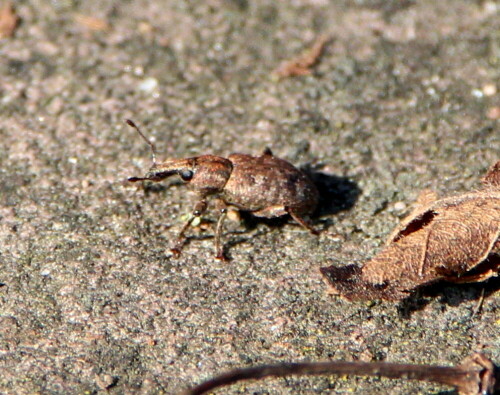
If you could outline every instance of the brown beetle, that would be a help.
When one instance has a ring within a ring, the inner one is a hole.
[[[288,162],[273,155],[270,149],[266,149],[260,157],[235,153],[226,158],[210,155],[179,159],[169,159],[161,163],[156,163],[156,154],[154,146],[131,120],[126,120],[127,124],[135,128],[152,149],[153,165],[144,177],[132,177],[127,180],[134,182],[148,180],[158,182],[172,175],[179,175],[199,196],[190,217],[182,228],[172,249],[174,255],[179,255],[184,243],[184,233],[195,218],[201,216],[207,207],[208,197],[214,197],[221,214],[218,220],[215,235],[216,255],[217,259],[224,259],[223,247],[221,243],[223,224],[227,211],[227,205],[242,211],[246,211],[257,217],[273,218],[288,214],[300,224],[314,234],[318,233],[310,224],[308,218],[316,208],[319,196],[317,188],[307,175]]]

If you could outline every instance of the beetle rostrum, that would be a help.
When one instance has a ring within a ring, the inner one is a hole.
[[[190,217],[179,232],[172,250],[175,255],[179,255],[185,240],[184,234],[194,219],[200,216],[206,211],[209,199],[214,199],[217,207],[220,212],[215,233],[216,258],[225,259],[221,237],[228,206],[248,212],[257,217],[273,218],[289,214],[294,220],[314,234],[319,233],[311,226],[309,217],[317,207],[319,195],[316,186],[306,174],[288,162],[273,155],[270,149],[266,149],[262,155],[258,156],[236,153],[232,154],[227,158],[211,155],[205,155],[189,158],[169,159],[157,164],[155,147],[131,120],[126,123],[135,128],[151,148],[153,156],[153,165],[144,177],[132,177],[127,180],[133,182],[149,180],[157,182],[173,175],[179,175],[198,196]]]

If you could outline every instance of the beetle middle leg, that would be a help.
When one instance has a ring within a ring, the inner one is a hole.
[[[224,254],[224,247],[221,241],[223,226],[224,221],[227,215],[227,207],[224,201],[220,199],[216,199],[216,206],[220,213],[216,228],[215,239],[216,255],[216,259],[223,260],[228,260]]]
[[[194,219],[201,216],[206,210],[207,206],[207,202],[205,198],[203,198],[197,202],[194,207],[190,217],[183,226],[177,237],[173,248],[171,248],[171,252],[177,257],[181,254],[181,251],[183,247],[185,240],[184,234],[191,224]]]

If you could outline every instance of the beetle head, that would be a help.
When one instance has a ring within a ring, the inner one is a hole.
[[[136,129],[145,141],[150,145],[152,152],[153,165],[144,177],[132,177],[127,180],[133,182],[149,180],[158,182],[172,175],[179,175],[183,181],[190,183],[193,188],[206,194],[211,193],[220,192],[224,187],[232,172],[232,163],[227,159],[218,156],[210,155],[180,159],[170,159],[160,163],[156,163],[156,152],[154,144],[148,139],[132,121],[126,120],[127,124]]]
[[[202,155],[204,156],[180,159],[170,159],[158,164],[154,164],[144,177],[132,177],[127,180],[134,182],[147,180],[154,181],[160,181],[172,175],[179,175],[183,181],[189,183],[192,188],[206,194],[221,192],[230,176],[232,171],[232,163],[227,159],[218,156],[210,155]]]

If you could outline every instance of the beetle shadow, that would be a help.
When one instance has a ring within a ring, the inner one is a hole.
[[[355,182],[346,177],[333,175],[307,168],[302,169],[310,176],[317,188],[320,196],[318,207],[313,216],[315,218],[333,215],[343,211],[350,210],[355,204],[361,194],[361,190]]]

